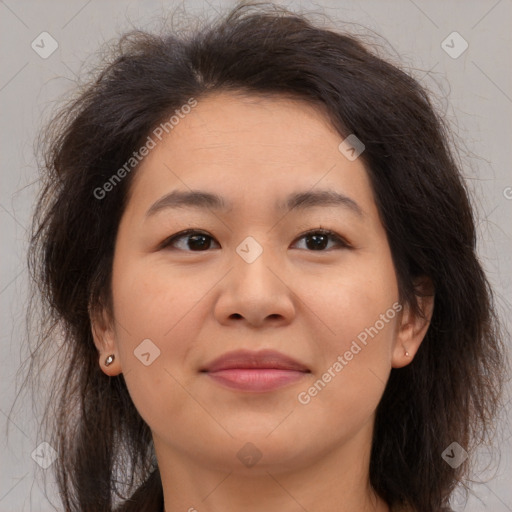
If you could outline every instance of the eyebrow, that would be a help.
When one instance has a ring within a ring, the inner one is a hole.
[[[284,201],[278,201],[275,209],[279,211],[297,209],[302,210],[317,207],[343,207],[360,217],[364,217],[364,213],[362,209],[354,200],[347,196],[332,190],[327,189],[325,190],[314,190],[291,193]],[[232,203],[226,200],[222,197],[216,194],[204,191],[197,190],[183,191],[175,190],[160,198],[150,207],[146,213],[146,217],[150,217],[165,209],[190,208],[207,209],[211,209],[219,211],[229,211],[232,207]]]

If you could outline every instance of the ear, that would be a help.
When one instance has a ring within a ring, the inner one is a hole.
[[[91,329],[94,343],[99,353],[99,364],[103,372],[109,376],[115,376],[120,374],[122,370],[118,355],[115,333],[113,315],[110,314],[106,306],[99,304],[93,307],[89,306],[89,316],[91,324]],[[111,355],[115,356],[113,362],[108,365],[106,363],[107,357]]]
[[[412,361],[424,338],[429,327],[433,312],[434,306],[434,288],[430,278],[424,276],[415,280],[415,291],[417,298],[419,312],[414,312],[410,305],[406,303],[399,319],[398,331],[393,350],[392,359],[392,368],[400,368],[407,365]]]

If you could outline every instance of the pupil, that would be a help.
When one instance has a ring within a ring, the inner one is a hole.
[[[319,235],[311,235],[307,238],[310,240],[314,240],[314,244],[311,248],[309,244],[307,244],[308,248],[318,250],[316,249],[321,249],[326,247],[327,238],[326,235],[321,234]]]
[[[194,249],[208,248],[209,244],[205,235],[193,235],[189,237],[189,248]]]

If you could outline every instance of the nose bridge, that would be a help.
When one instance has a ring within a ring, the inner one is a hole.
[[[216,308],[216,313],[221,322],[226,321],[231,318],[244,317],[250,324],[259,325],[267,318],[286,318],[288,322],[293,315],[293,304],[290,291],[285,284],[286,280],[278,277],[283,267],[272,253],[272,249],[264,246],[264,237],[260,237],[261,243],[256,239],[256,235],[247,237],[237,246],[232,260],[233,266],[230,276],[224,286]]]
[[[250,287],[243,292],[256,295],[260,293],[269,292],[269,287],[273,287],[274,283],[275,277],[269,268],[271,260],[275,267],[276,261],[271,254],[271,249],[268,243],[264,244],[263,236],[259,236],[259,241],[253,236],[247,236],[236,248],[235,268],[236,282],[243,287]]]

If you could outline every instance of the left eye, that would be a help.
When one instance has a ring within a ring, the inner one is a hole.
[[[335,246],[343,248],[350,248],[349,244],[343,239],[335,233],[329,230],[317,229],[308,232],[300,236],[298,240],[304,239],[305,241],[306,248],[315,251],[325,251],[329,243],[329,240],[334,241]]]
[[[212,242],[220,246],[209,234],[194,230],[187,230],[170,237],[163,242],[160,247],[165,248],[170,247],[182,250],[196,252],[201,252],[211,248]],[[316,251],[324,251],[333,247],[329,247],[329,242],[332,241],[335,247],[346,248],[351,247],[345,240],[335,233],[329,230],[320,229],[316,229],[303,234],[296,240],[295,245],[298,241],[305,240],[305,250]],[[304,247],[299,247],[299,249],[304,249]],[[185,242],[180,244],[178,242]]]
[[[190,229],[192,230],[187,230],[172,236],[167,239],[161,244],[161,248],[171,247],[186,251],[191,250],[194,252],[198,252],[206,250],[210,248],[211,242],[215,239],[206,233]],[[175,241],[188,240],[185,244],[181,244],[181,248]]]

